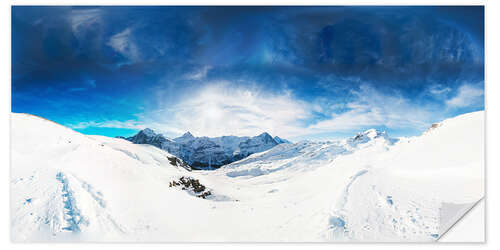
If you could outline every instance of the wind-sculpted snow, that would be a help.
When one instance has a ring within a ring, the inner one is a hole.
[[[285,143],[257,153],[213,171],[193,171],[179,158],[155,146],[135,144],[123,139],[84,135],[42,118],[24,114],[12,114],[11,217],[11,234],[14,241],[262,241],[320,241],[436,241],[476,202],[483,197],[483,112],[475,112],[440,122],[421,136],[399,140],[392,139],[384,132],[369,130],[341,141]],[[192,188],[205,186],[211,193],[201,197],[170,183],[177,182],[182,178],[196,182]]]

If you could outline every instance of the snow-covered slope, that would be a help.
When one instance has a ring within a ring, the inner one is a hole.
[[[293,144],[289,143],[279,145],[265,152],[254,154],[242,160],[224,166],[224,171],[226,175],[231,177],[244,176],[257,176],[267,174],[287,168],[291,168],[291,171],[310,171],[334,161],[337,157],[350,154],[358,150],[366,148],[371,148],[367,151],[376,151],[371,153],[381,153],[387,151],[397,140],[387,136],[385,132],[376,131],[372,129],[358,134],[354,137],[339,141],[315,142],[307,141],[303,141]]]
[[[267,133],[263,133],[257,136],[250,137],[225,136],[212,138],[206,137],[194,137],[189,131],[180,137],[171,140],[157,133],[150,129],[145,129],[126,139],[137,144],[149,144],[165,150],[181,158],[194,168],[199,169],[213,169],[221,166],[244,158],[254,153],[264,151],[282,143],[288,143],[288,141],[277,137],[273,138]]]
[[[12,238],[16,241],[78,240],[83,241],[346,241],[433,241],[438,239],[469,206],[483,197],[483,116],[483,112],[476,112],[443,121],[421,136],[399,141],[390,138],[387,134],[370,130],[345,140],[332,142],[305,142],[281,144],[213,171],[191,171],[172,155],[153,146],[134,144],[126,140],[96,136],[86,136],[41,118],[23,114],[12,114],[11,219]],[[168,185],[182,176],[197,179],[212,192],[206,199],[197,198],[193,193]]]
[[[161,218],[161,209],[171,206],[164,202],[154,202],[165,198],[165,192],[170,193],[170,200],[180,202],[191,197],[181,192],[172,192],[168,187],[168,183],[176,176],[181,176],[190,173],[182,161],[166,152],[150,145],[137,145],[121,139],[114,139],[98,136],[87,136],[42,118],[24,114],[12,114],[11,175],[11,227],[13,240],[20,241],[69,240],[133,240],[141,237],[141,233],[150,231],[151,223]],[[150,205],[158,208],[151,209]]]

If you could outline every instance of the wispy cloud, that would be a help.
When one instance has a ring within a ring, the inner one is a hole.
[[[454,108],[458,108],[474,106],[481,105],[484,101],[484,89],[481,84],[463,84],[458,90],[456,96],[446,101],[446,104],[450,107]]]
[[[70,21],[73,33],[78,39],[82,39],[86,31],[93,25],[99,24],[102,22],[101,13],[100,9],[77,9],[71,11],[70,16]]]
[[[120,121],[113,120],[109,121],[105,121],[99,122],[92,121],[86,122],[82,122],[75,124],[68,124],[67,126],[73,129],[83,129],[91,127],[110,128],[116,128],[137,129],[142,129],[146,128],[146,126],[137,121],[132,120],[126,121]]]
[[[141,55],[139,50],[136,44],[132,40],[132,36],[133,30],[130,26],[124,30],[112,36],[106,44],[115,50],[115,51],[119,53],[132,62],[136,62],[141,60]]]
[[[147,110],[143,113],[137,115],[137,120],[119,121],[87,122],[71,125],[72,128],[79,129],[90,127],[103,127],[114,128],[143,129],[147,127],[154,129],[170,137],[175,137],[185,132],[189,131],[197,136],[207,136],[212,137],[226,135],[250,136],[265,132],[287,138],[305,138],[319,134],[352,133],[374,127],[385,127],[389,129],[409,129],[415,131],[426,129],[431,123],[447,118],[446,105],[450,106],[463,107],[482,100],[483,92],[481,88],[471,85],[464,85],[459,88],[456,96],[438,105],[423,104],[393,91],[388,92],[378,89],[367,83],[360,84],[359,89],[350,91],[351,98],[346,103],[339,103],[324,101],[313,101],[307,102],[299,99],[290,91],[286,89],[275,91],[264,90],[259,84],[246,84],[242,86],[237,86],[226,81],[211,82],[198,90],[182,94],[179,101],[174,104],[169,104],[162,102],[163,106],[155,110]],[[319,112],[328,118],[319,118],[314,114]],[[441,94],[450,90],[436,90]]]
[[[254,135],[266,131],[273,134],[289,138],[294,138],[323,133],[330,133],[352,131],[373,127],[384,126],[390,128],[397,128],[424,129],[436,119],[436,114],[430,107],[419,105],[397,94],[381,92],[367,84],[362,85],[359,90],[352,91],[353,98],[347,103],[342,103],[343,111],[338,111],[338,103],[324,102],[307,102],[297,99],[292,92],[285,90],[279,93],[269,93],[257,88],[234,87],[228,82],[220,82],[209,85],[195,93],[191,93],[180,102],[175,105],[146,114],[142,118],[149,127],[156,127],[170,136],[178,135],[188,130],[196,135],[205,136],[238,135]],[[330,112],[330,118],[320,120],[313,114],[317,112]]]
[[[194,135],[207,136],[238,135],[255,135],[264,131],[281,136],[292,136],[301,130],[301,120],[310,117],[309,105],[294,98],[290,92],[270,93],[256,87],[248,87],[244,88],[232,86],[229,82],[218,82],[209,85],[194,93],[191,93],[174,106],[167,107],[145,115],[145,119],[156,124],[162,124],[160,129],[170,135],[177,134],[190,130]]]
[[[432,95],[436,97],[440,97],[445,95],[452,91],[452,90],[450,87],[444,86],[440,84],[436,84],[428,87],[428,92]]]
[[[189,73],[185,75],[185,78],[189,80],[200,80],[206,77],[207,73],[209,72],[212,67],[210,66],[205,66],[203,67],[202,67],[193,72]]]
[[[299,99],[290,91],[286,89],[273,92],[262,88],[257,84],[247,84],[243,87],[234,85],[226,81],[221,81],[208,84],[196,91],[182,94],[179,101],[174,104],[167,104],[163,102],[163,106],[155,110],[147,110],[141,114],[137,114],[137,120],[120,121],[86,122],[70,125],[73,129],[81,129],[89,127],[102,127],[113,128],[142,129],[149,127],[170,137],[176,137],[188,130],[197,136],[207,136],[212,137],[226,135],[250,136],[265,132],[287,138],[304,138],[321,134],[352,133],[374,127],[385,127],[389,129],[409,129],[415,131],[426,129],[430,123],[446,118],[446,105],[461,107],[482,100],[483,92],[481,88],[471,85],[464,85],[459,88],[456,96],[437,106],[419,103],[396,92],[385,92],[365,83],[360,85],[359,89],[350,91],[351,99],[342,104],[322,101],[307,102]],[[322,112],[327,118],[318,118],[315,113]]]
[[[396,93],[392,94],[379,91],[367,84],[360,85],[360,89],[351,91],[354,97],[351,101],[346,104],[348,111],[340,113],[333,113],[329,119],[318,122],[308,127],[309,130],[316,131],[330,132],[351,130],[364,128],[372,126],[384,126],[390,128],[424,128],[431,120],[433,114],[429,108],[414,104],[408,99],[401,96]]]

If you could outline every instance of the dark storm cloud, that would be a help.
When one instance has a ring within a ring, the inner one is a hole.
[[[430,89],[439,92],[436,88],[456,90],[465,83],[482,84],[484,77],[484,7],[396,7],[359,6],[355,7],[330,7],[326,6],[306,7],[151,7],[100,7],[96,6],[74,7],[55,6],[51,7],[13,6],[12,11],[12,69],[13,111],[43,114],[57,108],[59,117],[72,114],[79,109],[90,114],[95,111],[88,105],[79,105],[88,101],[105,102],[103,113],[124,115],[142,111],[137,107],[156,108],[160,102],[173,104],[191,92],[215,81],[231,81],[234,85],[257,84],[273,93],[288,88],[298,98],[311,102],[321,98],[342,102],[349,98],[350,92],[359,91],[362,84],[369,84],[379,90],[400,94],[407,98],[433,100],[426,92]],[[55,101],[72,103],[71,109],[61,109]],[[128,100],[128,111],[121,108],[126,103],[113,100]],[[37,106],[38,100],[51,100],[50,105],[46,102]],[[439,96],[452,95],[457,91],[447,91]]]
[[[299,9],[288,7],[208,7],[204,8],[186,7],[145,7],[75,8],[63,7],[45,8],[13,7],[13,52],[14,76],[21,77],[29,72],[48,78],[65,75],[104,74],[124,65],[136,65],[138,69],[151,62],[167,66],[175,63],[220,65],[241,64],[286,64],[306,68],[318,74],[356,75],[373,80],[395,80],[402,81],[423,80],[427,78],[459,78],[465,75],[481,75],[483,61],[482,30],[477,30],[481,25],[482,9],[473,12],[474,18],[464,18],[464,25],[456,21],[462,12],[461,8],[347,7],[315,7]],[[129,66],[129,70],[133,72],[135,67]]]

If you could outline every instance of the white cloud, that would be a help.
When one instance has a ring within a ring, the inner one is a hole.
[[[227,82],[218,82],[210,85],[188,95],[183,96],[181,101],[172,106],[166,105],[162,108],[155,111],[143,114],[140,118],[149,127],[162,132],[171,137],[177,136],[187,131],[192,132],[195,136],[250,135],[256,135],[265,131],[273,135],[288,138],[295,138],[324,133],[347,132],[355,132],[368,128],[380,126],[396,129],[425,129],[431,123],[442,118],[440,113],[430,107],[419,105],[400,95],[392,93],[384,93],[366,84],[361,86],[359,91],[352,91],[353,99],[349,102],[340,105],[348,111],[339,112],[339,103],[321,102],[308,103],[294,98],[291,92],[285,90],[280,93],[269,93],[255,87],[235,87]],[[314,112],[331,112],[331,118],[315,122]]]
[[[107,44],[109,46],[119,53],[133,62],[141,61],[141,55],[137,46],[132,40],[132,32],[134,31],[129,27],[121,32],[116,34],[111,37]]]
[[[435,106],[426,106],[415,102],[396,93],[386,93],[376,89],[370,85],[362,85],[358,91],[351,91],[352,100],[337,107],[340,104],[324,101],[314,101],[310,103],[296,99],[291,92],[286,90],[272,93],[248,84],[244,87],[238,87],[228,82],[214,82],[193,92],[189,92],[179,97],[180,101],[173,104],[164,101],[164,97],[159,94],[158,101],[162,106],[155,110],[139,114],[137,121],[119,121],[93,122],[76,124],[71,128],[98,127],[105,127],[139,129],[149,127],[170,137],[175,137],[189,131],[196,136],[207,136],[212,137],[226,135],[251,136],[264,132],[290,139],[300,138],[327,133],[344,132],[354,133],[368,128],[382,126],[394,129],[426,129],[430,123],[443,119],[444,113],[437,110]],[[327,120],[315,121],[315,112],[331,115]]]
[[[79,10],[72,10],[71,12],[70,19],[72,30],[75,35],[80,40],[87,30],[93,25],[101,23],[101,9],[87,9]]]
[[[385,126],[391,128],[425,128],[433,117],[429,109],[420,105],[413,104],[410,100],[396,94],[383,93],[366,84],[361,86],[359,91],[351,91],[355,98],[350,102],[345,105],[350,111],[339,113],[333,113],[330,119],[318,122],[307,129],[318,132],[326,132],[345,131],[375,126]]]
[[[186,75],[185,78],[189,80],[200,80],[206,77],[207,74],[212,67],[210,66],[205,66],[200,69],[196,71]]]
[[[90,127],[112,128],[116,128],[137,129],[142,129],[146,128],[146,126],[137,121],[132,120],[126,121],[118,121],[113,120],[109,121],[97,122],[92,121],[88,122],[81,122],[77,124],[71,124],[67,126],[73,129],[82,129]]]
[[[169,135],[177,135],[189,130],[194,134],[200,136],[245,135],[256,135],[263,132],[268,132],[273,135],[289,137],[302,132],[301,120],[310,117],[310,109],[308,104],[293,98],[292,94],[286,91],[279,93],[269,93],[256,88],[244,88],[232,86],[227,82],[218,82],[185,96],[183,100],[171,107],[164,107],[160,110],[149,114],[147,120],[156,122],[152,126],[160,125],[159,129]]]
[[[461,107],[466,107],[480,105],[484,100],[484,90],[482,85],[463,84],[458,90],[457,95],[450,99],[446,101],[447,106],[460,108]]]
[[[435,85],[433,85],[428,88],[429,93],[437,97],[443,96],[451,91],[451,88],[442,86],[443,85],[437,84]]]

